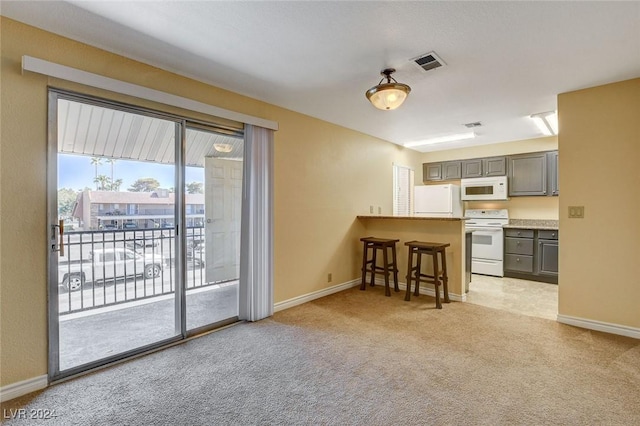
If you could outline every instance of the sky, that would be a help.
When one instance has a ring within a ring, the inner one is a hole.
[[[175,188],[175,166],[148,162],[142,162],[122,159],[115,162],[113,180],[122,179],[121,191],[126,191],[137,179],[151,177],[159,181],[161,188]],[[69,188],[75,190],[81,190],[87,187],[95,190],[97,185],[93,182],[96,175],[95,166],[91,164],[91,156],[64,154],[58,153],[58,188]],[[204,168],[188,167],[185,172],[185,183],[204,182]],[[103,159],[102,164],[98,166],[98,175],[103,175],[111,177],[111,165]]]

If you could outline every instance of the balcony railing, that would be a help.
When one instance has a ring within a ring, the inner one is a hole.
[[[129,302],[171,295],[175,291],[176,269],[175,244],[175,229],[162,229],[95,231],[68,232],[64,234],[65,256],[58,259],[59,311],[60,315]],[[204,243],[204,227],[187,228],[186,237],[186,290],[218,284],[220,282],[208,282],[206,278]]]

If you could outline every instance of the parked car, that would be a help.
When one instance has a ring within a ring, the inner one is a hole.
[[[193,263],[194,267],[199,266],[197,267],[203,268],[205,264],[205,257],[206,259],[205,250],[205,245],[204,241],[200,240],[194,240],[187,245],[186,256],[187,254],[187,261]]]
[[[159,253],[151,253],[143,255],[126,248],[114,248],[110,249],[94,249],[87,260],[60,262],[58,266],[59,283],[67,291],[77,291],[87,282],[101,282],[125,278],[129,278],[141,275],[146,279],[151,279],[160,276],[165,260]]]
[[[136,238],[135,240],[131,240],[126,242],[125,244],[128,249],[136,251],[138,253],[142,253],[149,250],[149,249],[153,250],[160,245],[160,238]]]

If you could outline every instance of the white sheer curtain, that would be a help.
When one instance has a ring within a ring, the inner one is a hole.
[[[273,186],[273,155],[274,131],[253,125],[245,125],[245,153],[243,174],[242,227],[240,259],[239,316],[241,320],[256,321],[273,315]]]

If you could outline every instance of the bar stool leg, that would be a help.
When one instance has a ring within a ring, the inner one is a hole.
[[[420,279],[421,271],[421,260],[422,256],[420,251],[417,249],[415,250],[417,259],[415,269],[415,278],[416,282],[415,283],[414,296],[419,296]]]
[[[439,284],[438,275],[439,277],[438,268],[438,253],[435,249],[432,253],[433,260],[434,276],[434,286],[436,302],[436,308],[438,309],[442,309],[441,301],[440,299]]]
[[[386,246],[384,247],[383,248],[383,270],[385,282],[385,296],[390,297],[390,293],[389,278],[390,273],[388,259],[388,251]]]
[[[398,269],[397,264],[396,247],[394,243],[391,247],[392,249],[393,270],[394,278],[394,290],[395,292],[399,292],[398,279]]]
[[[367,269],[368,253],[368,243],[364,242],[363,252],[362,273],[362,279],[361,283],[360,290],[365,290],[366,288],[366,273]]]
[[[374,247],[372,247],[372,257],[371,274],[371,278],[370,285],[371,287],[375,286],[375,277],[377,261],[377,249],[374,245]]]
[[[408,252],[408,259],[407,274],[406,278],[407,282],[406,294],[405,295],[405,301],[410,301],[411,295],[412,276],[413,270],[412,272],[413,263],[412,258],[413,260],[413,250],[410,246]]]
[[[443,270],[442,280],[443,282],[444,300],[445,303],[450,303],[450,301],[448,291],[448,279],[446,261],[446,251],[444,248],[441,250],[442,272]]]

